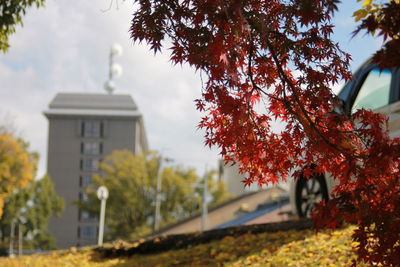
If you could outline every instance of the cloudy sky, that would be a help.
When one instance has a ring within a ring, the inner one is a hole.
[[[23,27],[19,27],[16,34],[10,37],[11,49],[5,54],[0,54],[0,120],[12,121],[21,137],[30,142],[32,150],[40,152],[41,157],[39,172],[40,177],[46,170],[47,136],[48,124],[42,112],[47,109],[49,103],[57,92],[74,92],[103,93],[103,83],[107,80],[108,66],[108,55],[110,47],[114,42],[121,44],[124,50],[123,55],[115,60],[123,67],[123,75],[116,80],[117,88],[116,93],[132,94],[144,116],[146,128],[151,149],[161,150],[165,156],[174,158],[176,163],[197,167],[201,172],[207,163],[209,167],[215,167],[218,157],[217,150],[212,151],[203,146],[203,133],[195,128],[201,116],[195,109],[193,100],[199,97],[201,85],[198,76],[189,67],[173,66],[168,60],[168,53],[155,56],[143,45],[132,44],[128,32],[134,7],[132,1],[110,0],[77,1],[65,0],[47,0],[45,8],[28,10]],[[335,18],[336,30],[335,38],[345,50],[353,55],[353,69],[362,63],[380,45],[379,41],[361,36],[351,39],[351,32],[355,29],[351,13],[361,4],[347,0],[340,7],[340,11]]]

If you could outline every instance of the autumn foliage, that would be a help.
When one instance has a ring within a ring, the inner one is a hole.
[[[23,142],[17,139],[10,134],[4,133],[0,133],[0,217],[2,216],[4,203],[4,199],[10,196],[14,190],[22,188],[27,185],[32,181],[34,172],[34,164],[30,154],[25,150]]]
[[[365,0],[362,8],[355,12],[354,14],[356,21],[360,21],[360,23],[354,32],[355,35],[362,31],[365,31],[370,34],[380,36],[384,39],[385,43],[381,49],[377,51],[373,57],[373,61],[380,64],[381,68],[390,67],[398,65],[400,61],[400,37],[400,0],[394,0],[386,1],[386,3],[376,3],[371,0]]]
[[[200,72],[203,78],[202,98],[196,101],[197,108],[207,113],[198,126],[206,130],[206,145],[219,147],[226,162],[240,162],[240,170],[248,175],[244,181],[246,185],[275,183],[291,176],[298,177],[305,166],[317,166],[305,169],[306,176],[313,173],[330,172],[338,181],[330,202],[321,204],[315,216],[317,225],[334,227],[343,220],[359,224],[352,238],[360,244],[357,248],[359,261],[381,263],[385,265],[400,265],[400,201],[399,162],[400,140],[389,138],[386,118],[369,110],[362,109],[350,114],[341,110],[339,101],[330,88],[341,80],[347,81],[352,78],[349,69],[350,55],[344,52],[331,38],[334,28],[331,19],[337,9],[339,0],[137,0],[139,6],[132,18],[131,35],[135,41],[148,43],[154,52],[159,52],[164,44],[170,49],[172,63],[187,63]],[[399,45],[399,12],[393,14],[392,10],[399,10],[399,0],[376,6],[377,11],[371,11],[373,1],[364,1],[365,13],[359,17],[360,24],[356,31],[376,32],[386,38],[386,46],[373,58],[387,67],[400,62],[386,60],[393,54],[399,57],[399,50],[390,49]],[[284,122],[283,130],[274,132],[274,121]]]
[[[130,257],[115,257],[111,254],[108,258],[89,247],[78,248],[72,248],[68,250],[56,251],[50,254],[39,254],[27,255],[14,258],[0,257],[0,266],[4,267],[27,266],[55,266],[59,267],[80,266],[90,267],[123,266],[177,266],[181,267],[186,266],[192,267],[219,266],[233,267],[252,266],[274,267],[279,266],[300,266],[337,267],[349,266],[356,256],[352,249],[358,242],[352,242],[350,237],[354,227],[332,231],[327,230],[315,235],[313,230],[294,230],[282,232],[266,233],[247,233],[240,235],[228,235],[220,239],[206,243],[188,246],[187,248],[173,249],[157,253],[141,252]],[[135,242],[114,242],[114,244],[106,244],[106,249],[130,251],[133,247],[140,247],[143,243],[139,240]],[[369,266],[361,263],[360,266]],[[181,234],[180,238],[185,237]]]

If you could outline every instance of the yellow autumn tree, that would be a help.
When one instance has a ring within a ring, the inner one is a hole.
[[[26,150],[24,144],[12,135],[7,133],[1,133],[0,136],[0,217],[2,216],[4,201],[4,199],[11,195],[14,190],[22,188],[32,181],[35,168],[30,155]]]

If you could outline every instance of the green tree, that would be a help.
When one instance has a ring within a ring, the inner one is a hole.
[[[14,33],[15,33],[17,25],[23,25],[22,18],[26,13],[27,9],[33,6],[39,7],[44,6],[45,0],[1,0],[0,3],[0,50],[5,53],[9,47],[9,36]]]
[[[186,218],[197,214],[201,209],[204,186],[204,177],[199,177],[196,173],[194,169],[186,169],[179,166],[172,168],[165,168],[162,173],[162,192],[164,201],[161,204],[161,226],[175,222],[180,219]],[[224,202],[233,197],[233,195],[226,190],[226,185],[222,180],[218,180],[216,170],[210,170],[204,175],[207,179],[207,187],[209,206],[212,207]]]
[[[179,166],[175,167],[168,167],[163,169],[161,175],[161,192],[162,198],[160,210],[160,225],[161,227],[192,215],[198,210],[200,201],[198,196],[195,193],[195,184],[199,178],[194,169],[188,169]],[[154,182],[154,189],[156,188],[156,184]],[[154,194],[151,198],[155,199]],[[154,215],[154,210],[152,216]]]
[[[208,180],[208,191],[211,195],[212,200],[210,204],[211,207],[215,206],[221,203],[225,202],[233,197],[233,196],[227,189],[226,185],[224,181],[217,178],[217,171],[213,169],[214,170],[207,171],[206,176]]]
[[[10,226],[13,220],[16,223],[22,223],[24,228],[24,236],[26,237],[25,248],[38,249],[51,249],[55,248],[54,240],[48,231],[48,220],[51,215],[60,216],[64,206],[63,200],[56,193],[51,179],[47,174],[41,179],[35,180],[28,186],[20,190],[15,191],[10,197],[5,200],[4,213],[0,222],[0,227],[2,234],[3,246],[6,246],[5,241],[5,236],[10,234]]]
[[[95,216],[99,215],[99,201],[96,195],[96,186],[105,185],[109,191],[109,199],[107,200],[106,221],[107,230],[106,239],[125,238],[134,238],[152,231],[154,220],[155,200],[159,155],[155,153],[134,156],[131,152],[123,150],[114,152],[103,160],[100,166],[103,176],[94,176],[93,180],[94,186],[88,187],[86,191],[88,199],[77,203],[81,209]],[[189,169],[178,166],[163,168],[161,174],[162,180],[161,227],[199,212],[201,204],[201,180],[194,169]],[[227,195],[221,183],[215,183],[211,182],[209,186],[211,191],[217,202],[226,199]]]

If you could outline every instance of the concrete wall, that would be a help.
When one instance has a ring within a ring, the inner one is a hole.
[[[246,175],[240,174],[239,171],[239,164],[232,165],[228,164],[224,164],[224,160],[219,160],[219,170],[221,179],[226,183],[228,191],[236,196],[239,196],[251,192],[255,192],[261,190],[263,190],[274,187],[276,185],[269,184],[268,186],[264,185],[260,188],[257,183],[254,183],[249,186],[244,186],[243,180],[245,179]],[[278,185],[287,191],[289,191],[289,183],[281,181]]]
[[[48,164],[47,171],[53,180],[57,194],[64,198],[65,208],[61,217],[51,218],[49,224],[49,231],[55,236],[57,247],[64,248],[71,246],[75,246],[77,242],[77,230],[78,210],[72,206],[71,202],[79,198],[79,177],[80,155],[80,145],[77,127],[78,127],[77,121],[73,119],[68,119],[54,118],[49,122],[48,157]]]
[[[106,156],[115,150],[121,150],[125,149],[129,150],[133,153],[135,153],[135,147],[140,145],[135,144],[136,126],[136,120],[132,119],[128,120],[129,119],[117,119],[110,119],[106,120],[107,122],[107,132],[104,138],[103,151],[105,156]]]
[[[135,153],[135,146],[136,118],[98,117],[90,117],[54,116],[49,117],[48,162],[48,173],[52,178],[54,182],[56,192],[64,199],[65,205],[65,209],[60,218],[51,218],[49,224],[49,230],[55,236],[57,248],[67,248],[73,246],[94,245],[97,241],[97,226],[98,224],[96,219],[87,220],[79,219],[79,210],[71,203],[79,199],[79,194],[84,192],[84,187],[80,185],[80,176],[94,173],[81,170],[81,159],[92,158],[100,160],[115,150],[127,149]],[[81,122],[88,119],[93,120],[101,120],[104,126],[103,130],[104,134],[102,137],[81,137]],[[85,141],[94,141],[102,143],[103,151],[100,155],[83,155],[81,152],[81,143]],[[84,227],[86,226],[94,227],[96,230],[95,238],[87,239],[78,236],[78,227]]]

